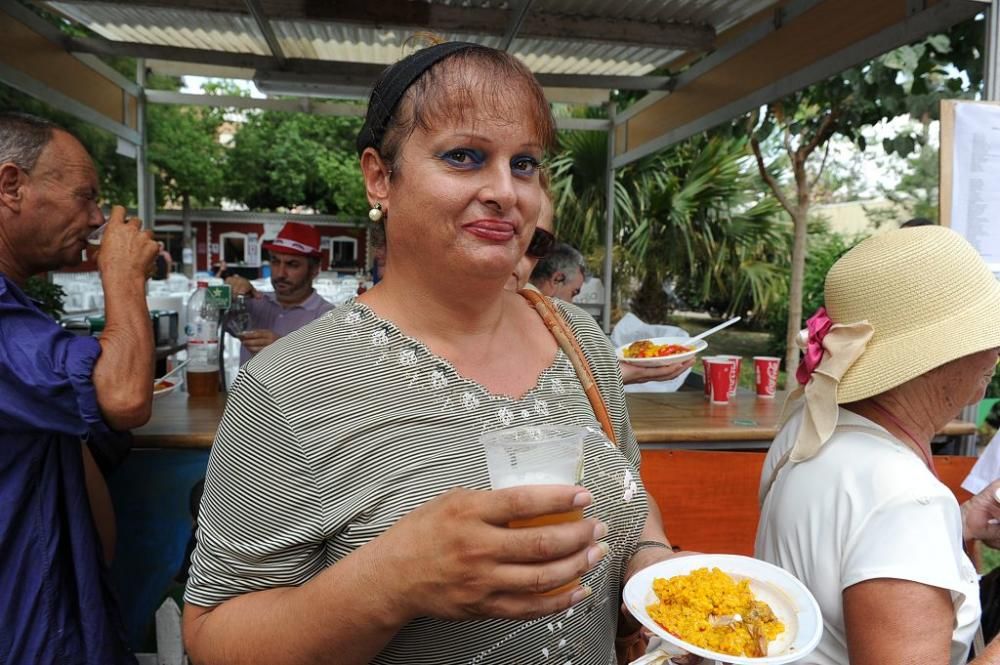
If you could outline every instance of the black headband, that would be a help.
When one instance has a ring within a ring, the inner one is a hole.
[[[426,71],[439,61],[457,52],[472,48],[484,48],[477,44],[466,42],[445,42],[419,50],[387,68],[376,82],[370,97],[365,122],[356,139],[356,146],[359,156],[368,147],[380,148],[386,128],[397,105],[408,88]]]

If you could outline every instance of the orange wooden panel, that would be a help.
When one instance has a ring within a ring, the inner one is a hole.
[[[645,449],[642,454],[642,480],[660,508],[668,536],[672,544],[686,550],[715,553],[752,554],[759,513],[757,496],[760,474],[766,453],[724,451],[657,450]],[[953,491],[960,503],[967,500],[970,494],[959,487],[977,459],[972,457],[951,456],[934,456],[941,481]]]
[[[972,497],[969,492],[961,488],[961,484],[971,470],[977,458],[969,456],[939,456],[935,455],[934,459],[936,468],[941,482],[948,486],[956,496],[960,504]]]
[[[668,537],[672,544],[683,549],[704,552],[752,555],[758,518],[757,493],[765,453],[673,450],[647,450],[642,451],[642,478],[647,490],[656,500],[661,510]]]

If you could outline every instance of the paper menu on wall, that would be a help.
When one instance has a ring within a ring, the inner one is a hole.
[[[1000,105],[975,103],[958,103],[955,107],[953,140],[950,221],[951,227],[975,246],[994,273],[1000,273]]]

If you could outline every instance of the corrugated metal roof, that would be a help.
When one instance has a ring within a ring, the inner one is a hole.
[[[250,14],[227,13],[99,3],[76,4],[69,2],[48,2],[48,7],[86,26],[97,34],[109,40],[263,55],[270,55],[269,49]]]
[[[116,3],[59,1],[45,3],[48,7],[84,25],[109,40],[262,55],[270,55],[265,39],[248,11],[226,12],[125,5]],[[515,39],[510,49],[536,73],[559,74],[630,76],[646,74],[685,53],[680,49],[644,45],[523,36]],[[271,19],[270,24],[286,57],[351,62],[388,64],[401,58],[416,30],[378,28],[355,23],[339,23],[306,19]],[[717,34],[772,4],[776,0],[536,0],[529,11],[579,17],[656,22],[678,22],[712,26]],[[469,10],[507,8],[508,3],[486,0],[451,2],[435,2]],[[440,36],[498,46],[501,38],[495,35],[451,33]]]

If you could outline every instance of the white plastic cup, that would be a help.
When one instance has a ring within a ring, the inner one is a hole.
[[[492,489],[498,489],[527,485],[554,484],[576,485],[582,472],[584,430],[574,427],[546,425],[535,427],[527,426],[488,432],[480,436],[480,442],[484,446]]]
[[[575,485],[581,480],[583,460],[583,445],[585,432],[582,428],[546,425],[537,427],[521,427],[490,432],[481,435],[480,440],[485,449],[491,485],[494,490],[527,485]],[[567,512],[542,515],[531,518],[510,521],[507,527],[514,528],[539,527],[582,520],[584,511],[582,507]],[[565,592],[579,585],[581,580],[577,579],[542,595],[553,595]]]

